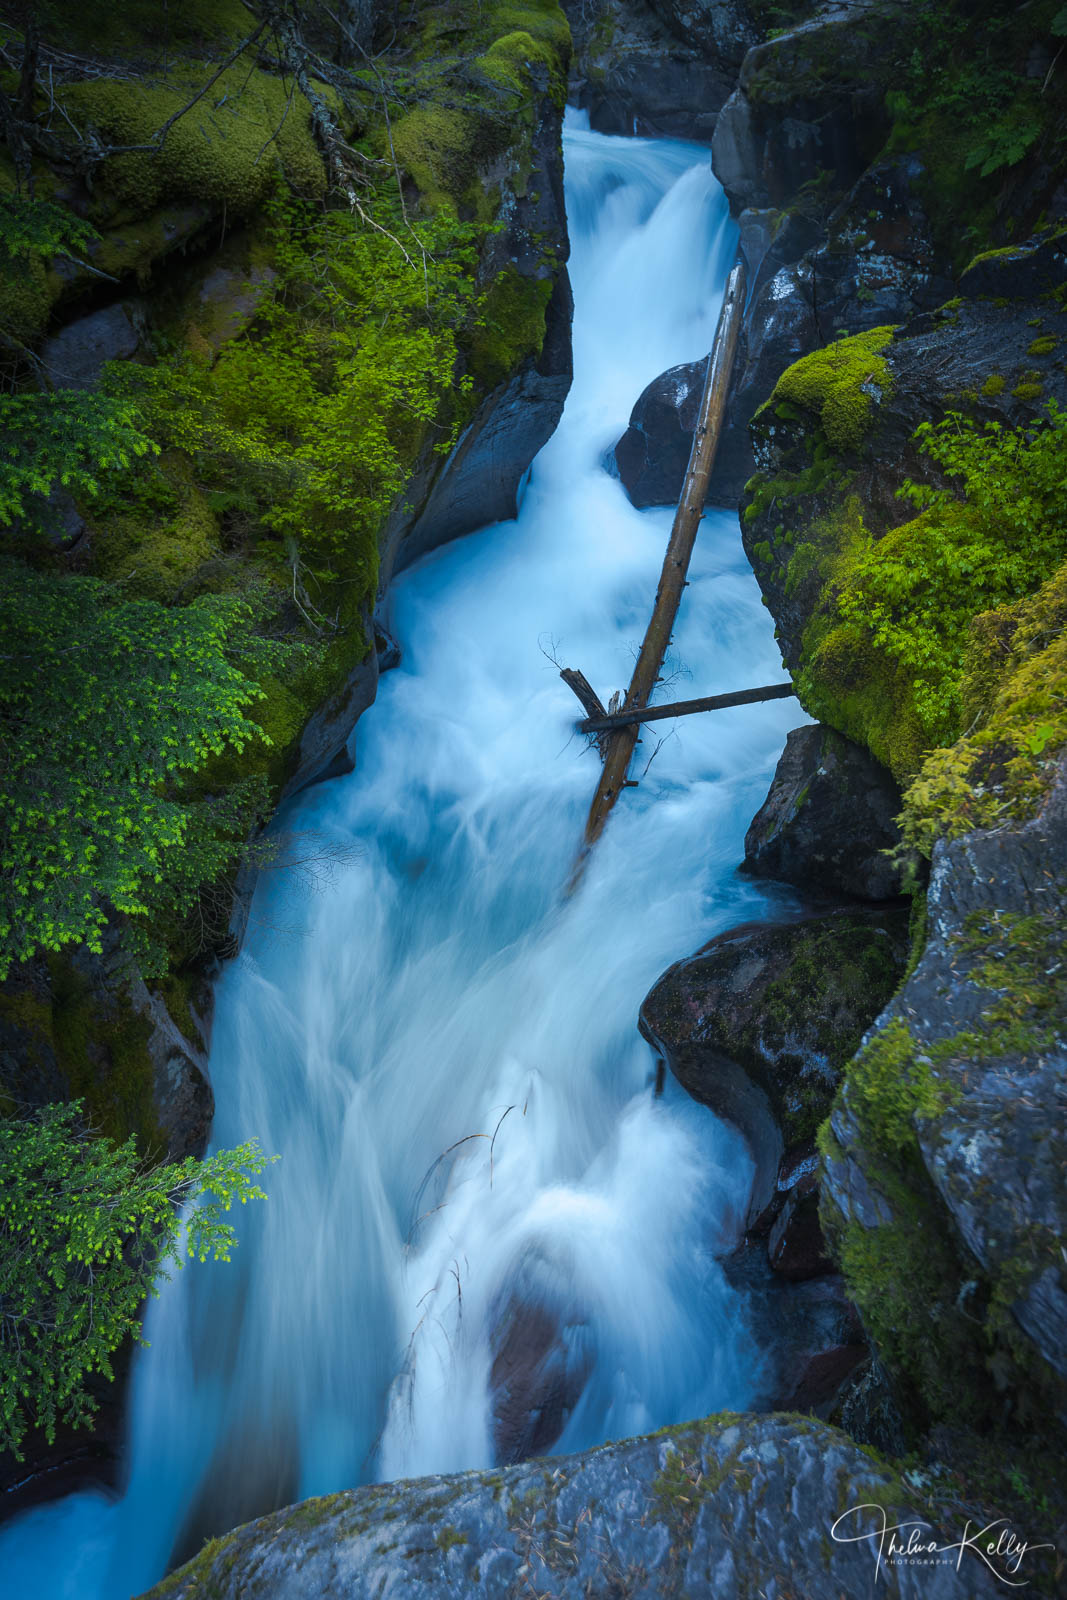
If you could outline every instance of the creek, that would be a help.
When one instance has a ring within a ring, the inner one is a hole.
[[[597,776],[597,758],[572,731],[578,708],[549,657],[582,668],[603,697],[626,684],[652,601],[672,512],[636,512],[601,464],[643,386],[663,369],[708,351],[737,235],[703,149],[681,143],[596,136],[571,112],[565,139],[575,312],[575,381],[560,428],[533,465],[518,521],[489,528],[433,554],[392,586],[389,623],[404,653],[355,733],[356,772],[303,793],[277,821],[283,856],[306,864],[261,875],[242,953],[220,980],[211,1061],[219,1147],[255,1136],[282,1159],[267,1172],[268,1201],[243,1210],[234,1262],[182,1271],[152,1304],[131,1390],[128,1488],[119,1500],[88,1492],[23,1515],[0,1536],[0,1568],[11,1600],[124,1600],[233,1524],[298,1498],[374,1480],[489,1465],[508,1429],[566,1452],[751,1401],[762,1365],[743,1302],[720,1265],[747,1210],[752,1167],[743,1140],[668,1081],[657,1097],[653,1056],[635,1030],[639,1001],[663,969],[727,926],[768,913],[763,890],[736,874],[744,834],[798,707],[787,700],[647,728],[627,791],[574,899],[562,895]],[[731,512],[705,516],[675,636],[670,699],[777,679],[779,655]],[[509,1369],[513,1412],[494,1424],[492,1390]]]

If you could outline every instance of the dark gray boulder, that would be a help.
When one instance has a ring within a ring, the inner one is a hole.
[[[950,264],[936,248],[932,224],[921,196],[925,168],[918,156],[908,155],[893,160],[881,159],[868,168],[828,217],[825,242],[812,254],[811,266],[820,340],[828,341],[844,330],[851,333],[902,321],[943,304],[956,293]]]
[[[366,626],[374,635],[374,641],[363,659],[352,671],[343,685],[314,712],[302,730],[295,768],[281,795],[284,799],[315,782],[353,770],[354,763],[348,753],[347,744],[359,719],[374,701],[381,671],[389,664],[388,651],[394,647],[385,634],[376,632],[368,619]]]
[[[976,1554],[945,1550],[922,1564],[890,1561],[876,1570],[876,1535],[881,1527],[913,1522],[939,1548],[959,1542],[963,1527],[940,1526],[896,1476],[835,1429],[809,1418],[722,1416],[556,1460],[369,1487],[305,1502],[246,1525],[206,1546],[199,1556],[150,1591],[150,1600],[223,1600],[254,1594],[261,1600],[508,1600],[530,1594],[562,1600],[681,1600],[683,1596],[735,1600],[759,1594],[783,1600],[864,1600],[881,1590],[892,1600],[983,1600],[1000,1591],[1000,1581]]]
[[[570,91],[572,102],[589,113],[591,126],[600,133],[671,135],[710,144],[718,112],[733,90],[740,59],[755,34],[744,31],[737,3],[706,8],[723,14],[706,28],[688,31],[670,0],[617,0],[611,4],[590,0],[565,0],[564,9],[570,21],[575,48]],[[685,8],[695,13],[699,6]]]
[[[845,1065],[894,991],[903,973],[908,949],[908,910],[855,908],[778,924],[745,924],[720,935],[693,956],[668,969],[644,1000],[638,1021],[642,1034],[659,1050],[687,1092],[742,1129],[757,1159],[757,1175],[751,1215],[756,1216],[772,1197],[782,1153],[812,1136],[826,1114]]]
[[[785,1398],[784,1409],[824,1416],[831,1411],[854,1373],[867,1359],[866,1347],[861,1344],[847,1343],[829,1347],[810,1356],[797,1372],[793,1387]]]
[[[852,185],[882,145],[888,125],[882,98],[881,67],[890,55],[891,32],[884,4],[875,27],[868,26],[861,12],[875,8],[834,3],[773,39],[754,45],[743,58],[737,87],[717,121],[713,141],[713,166],[737,214],[747,207],[790,206],[805,185],[823,183],[828,173],[842,189]]]
[[[556,429],[572,379],[570,324],[573,307],[567,273],[560,271],[546,317],[546,336],[540,356],[527,359],[507,382],[487,397],[444,465],[417,516],[404,533],[396,562],[404,568],[432,549],[475,529],[517,516],[519,483],[536,455]]]
[[[715,505],[739,505],[755,465],[748,421],[772,391],[783,371],[802,355],[814,349],[819,342],[810,264],[806,261],[778,266],[751,301],[742,333],[720,443],[709,486],[708,500]],[[772,250],[765,259],[760,277],[777,262],[777,251]]]
[[[567,1309],[514,1293],[498,1311],[492,1338],[493,1359],[490,1374],[494,1459],[501,1464],[510,1464],[547,1453],[557,1442],[585,1386],[593,1362],[581,1336],[581,1322],[567,1322]]]
[[[137,351],[140,341],[137,309],[131,304],[118,303],[85,315],[71,322],[43,343],[40,354],[46,379],[54,389],[91,389],[98,384],[105,362],[127,359]]]
[[[631,414],[628,428],[614,449],[614,467],[630,499],[637,508],[679,502],[702,397],[707,364],[706,358],[674,367],[653,380],[640,395]]]
[[[884,853],[901,843],[896,820],[902,804],[899,788],[892,776],[865,749],[826,726],[813,724],[790,731],[767,797],[746,833],[743,870],[762,877],[776,879],[813,893],[879,901],[901,894],[901,871]]]
[[[698,50],[708,59],[729,66],[739,67],[748,49],[757,42],[758,30],[745,0],[649,0],[652,8],[678,37]]]

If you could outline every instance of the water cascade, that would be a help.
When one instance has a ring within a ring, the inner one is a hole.
[[[575,117],[565,139],[575,301],[575,382],[560,429],[534,464],[519,521],[486,529],[437,553],[393,585],[390,622],[404,652],[356,734],[356,772],[303,794],[277,822],[301,855],[341,856],[334,871],[275,871],[262,876],[243,952],[220,983],[212,1058],[220,1146],[255,1135],[282,1159],[268,1173],[269,1200],[240,1216],[242,1242],[232,1264],[184,1271],[152,1306],[131,1395],[130,1483],[120,1501],[86,1493],[24,1515],[0,1539],[6,1595],[116,1600],[142,1590],[208,1535],[295,1498],[383,1478],[483,1465],[526,1447],[570,1450],[747,1402],[758,1389],[759,1364],[742,1301],[726,1282],[718,1256],[735,1235],[747,1201],[752,1168],[741,1138],[669,1083],[657,1099],[652,1056],[634,1027],[640,998],[666,966],[724,927],[762,913],[761,890],[735,875],[742,837],[797,708],[787,700],[646,728],[633,774],[642,781],[621,803],[574,900],[561,897],[596,777],[596,758],[571,731],[577,707],[548,656],[581,666],[604,697],[626,682],[648,614],[672,513],[635,511],[601,463],[642,387],[662,369],[707,351],[736,237],[705,152],[689,145],[594,136]],[[770,623],[742,553],[734,514],[706,517],[677,629],[675,698],[769,682],[781,673]]]

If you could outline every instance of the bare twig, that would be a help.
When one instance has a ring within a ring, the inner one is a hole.
[[[502,1124],[510,1112],[515,1109],[514,1105],[509,1105],[505,1110],[498,1121],[490,1143],[490,1188],[492,1188],[493,1182],[493,1156],[496,1138]]]

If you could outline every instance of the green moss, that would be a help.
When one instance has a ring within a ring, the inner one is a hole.
[[[867,747],[892,771],[908,774],[915,772],[932,740],[915,703],[916,673],[904,664],[887,659],[860,621],[840,619],[837,600],[872,547],[859,496],[840,490],[838,498],[819,512],[796,532],[793,551],[784,568],[781,588],[797,612],[810,617],[802,637],[801,665],[795,676],[799,694],[807,712]],[[764,576],[757,561],[757,575]]]
[[[769,479],[758,477],[750,480],[745,489],[753,496],[743,514],[743,521],[747,526],[774,508],[808,495],[815,495],[836,481],[836,473],[832,454],[825,444],[817,444],[811,462],[800,471],[779,474]],[[782,415],[782,407],[777,407],[777,415]]]
[[[167,457],[144,470],[137,494],[130,503],[103,506],[98,517],[88,505],[98,573],[110,580],[123,583],[125,593],[167,602],[179,597],[205,563],[221,554],[217,523],[206,496],[196,483],[187,459],[172,451]]]
[[[470,117],[455,109],[434,105],[415,108],[396,121],[393,128],[393,140],[398,158],[417,184],[423,200],[433,210],[455,210],[459,200],[469,198],[478,178],[480,152],[476,143],[477,126]]]
[[[347,1491],[341,1491],[326,1495],[314,1497],[300,1503],[286,1514],[283,1525],[287,1529],[298,1530],[302,1532],[313,1530],[334,1519],[344,1508],[347,1503]]]
[[[516,168],[514,191],[523,195],[533,165],[532,142],[537,123],[536,98],[542,87],[559,110],[565,101],[570,42],[569,27],[555,0],[527,0],[523,3],[497,5],[479,12],[467,36],[467,49],[482,50],[459,74],[445,56],[440,64],[435,59],[457,22],[446,7],[429,7],[423,16],[420,52],[428,71],[439,75],[436,96],[420,96],[420,104],[393,121],[392,140],[397,157],[415,181],[425,204],[433,211],[473,216],[487,224],[493,218],[498,197],[484,179],[485,169],[509,149]]]
[[[964,275],[981,264],[999,260],[1024,260],[1032,252],[1025,247],[1009,245],[1009,246],[990,248],[982,251],[973,256],[964,269]]]
[[[109,0],[83,0],[74,8],[65,0],[40,0],[37,8],[44,37],[61,28],[68,49],[93,54],[95,58],[146,61],[160,66],[179,49],[208,50],[237,43],[252,32],[254,23],[240,0],[181,0],[181,5],[160,7],[159,0],[126,0],[118,7]]]
[[[531,279],[509,265],[495,279],[487,294],[477,329],[470,348],[469,369],[481,387],[491,389],[511,375],[524,358],[539,353],[544,342],[546,310],[552,291],[551,278]]]
[[[932,1071],[932,1057],[921,1053],[906,1024],[899,1018],[893,1018],[868,1042],[851,1063],[847,1076],[851,1087],[851,1103],[858,1112],[871,1139],[879,1149],[898,1152],[913,1145],[916,1120],[932,1118],[959,1097],[959,1092],[950,1082],[937,1080]]]
[[[311,196],[325,193],[326,171],[311,130],[309,105],[297,90],[287,114],[288,93],[280,78],[239,61],[220,78],[210,93],[172,126],[159,150],[118,155],[106,162],[97,214],[106,222],[108,204],[140,219],[177,200],[205,203],[241,217],[266,201],[273,189],[279,164],[292,187]],[[166,86],[149,86],[143,82],[103,78],[72,84],[62,92],[65,109],[77,126],[93,125],[104,139],[127,145],[152,143],[157,130],[186,103],[210,74],[206,65],[189,62],[172,66]]]
[[[444,1553],[456,1547],[466,1545],[468,1541],[467,1535],[451,1525],[446,1525],[436,1532],[434,1541],[438,1548]]]
[[[88,258],[97,269],[119,279],[133,275],[140,287],[147,287],[155,264],[189,241],[208,220],[201,211],[194,211],[191,204],[177,205],[170,204],[157,207],[146,215],[125,218],[109,229],[103,219],[100,238],[89,248]]]
[[[1044,384],[1040,377],[1027,374],[1011,391],[1014,398],[1027,402],[1037,401],[1042,397],[1044,390]]]
[[[902,821],[906,845],[928,856],[937,837],[956,837],[974,828],[994,826],[1010,816],[1026,817],[1042,803],[1053,779],[1057,757],[1067,743],[1067,570],[1065,563],[1031,598],[976,616],[969,631],[961,689],[964,715],[973,730],[953,745],[934,749],[907,790]]]
[[[21,256],[13,258],[0,251],[0,327],[12,338],[22,343],[32,344],[45,330],[55,295],[44,263],[33,257]]]
[[[893,388],[889,365],[881,353],[892,339],[894,328],[882,327],[831,343],[796,362],[780,378],[768,404],[773,408],[782,400],[798,406],[818,419],[828,442],[834,451],[856,451],[871,425],[873,396],[887,397]]]
[[[509,86],[521,95],[526,95],[531,69],[539,67],[550,80],[555,78],[553,98],[558,110],[562,111],[564,102],[560,97],[563,85],[558,73],[559,59],[559,47],[544,41],[535,41],[528,31],[523,29],[505,35],[495,40],[486,53],[476,59],[475,65],[497,82]]]
[[[1006,380],[1001,374],[991,373],[986,379],[980,391],[983,396],[990,398],[998,397],[1003,393],[1006,386]]]
[[[1054,351],[1059,341],[1058,335],[1046,335],[1037,338],[1029,345],[1027,353],[1031,356],[1040,357],[1049,355]]]
[[[910,977],[917,967],[925,950],[928,923],[927,908],[928,895],[926,888],[915,888],[912,892],[909,925],[909,958],[904,980]]]
[[[165,1151],[167,1141],[156,1117],[152,1066],[146,1049],[152,1028],[147,1018],[136,1013],[123,993],[102,1001],[83,974],[67,960],[58,956],[49,958],[53,994],[52,1025],[57,1059],[68,1083],[70,1098],[83,1099],[90,1125],[120,1143],[134,1132],[142,1154],[159,1158]]]

